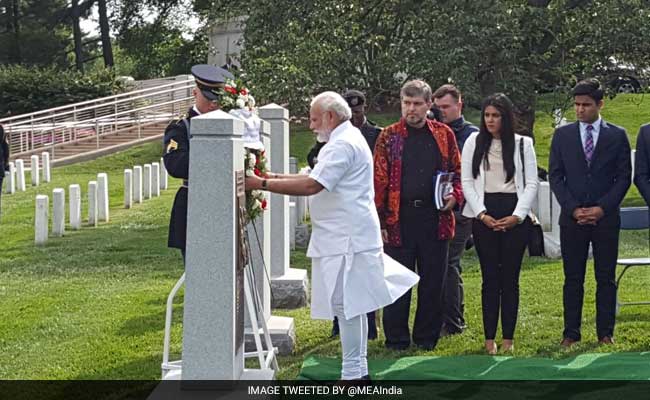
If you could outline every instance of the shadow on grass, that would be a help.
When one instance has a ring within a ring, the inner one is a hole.
[[[124,360],[124,362],[119,364],[114,364],[100,368],[96,368],[91,371],[79,374],[73,380],[129,380],[136,376],[142,379],[157,380],[161,379],[161,370],[160,366],[162,361],[162,355],[153,355],[148,357]]]
[[[158,332],[164,330],[165,318],[165,311],[164,308],[161,312],[153,314],[139,316],[125,321],[117,333],[122,336],[137,337],[152,332]],[[177,305],[173,307],[172,320],[172,327],[178,324],[182,324],[183,318],[183,305]]]

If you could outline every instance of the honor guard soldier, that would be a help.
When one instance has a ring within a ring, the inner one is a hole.
[[[165,168],[172,177],[183,179],[183,183],[175,197],[171,213],[169,232],[168,246],[172,248],[179,248],[185,260],[186,229],[187,223],[189,160],[190,151],[189,147],[190,143],[189,138],[191,118],[201,114],[220,109],[219,101],[224,84],[227,79],[234,79],[233,75],[224,69],[210,65],[201,64],[192,67],[191,72],[195,79],[196,87],[192,90],[195,102],[186,115],[170,124],[165,130],[164,139],[164,153],[163,157]]]

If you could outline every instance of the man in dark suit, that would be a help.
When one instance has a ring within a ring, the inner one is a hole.
[[[172,208],[170,222],[168,242],[168,247],[178,248],[185,260],[186,234],[187,224],[189,161],[189,138],[191,118],[201,114],[220,109],[219,100],[225,80],[234,78],[232,74],[225,70],[211,65],[193,65],[191,72],[195,79],[197,85],[192,91],[196,102],[186,115],[168,125],[164,134],[164,150],[163,159],[166,170],[173,177],[183,179],[183,183],[176,194]]]
[[[593,78],[578,82],[573,91],[577,122],[557,128],[552,139],[549,167],[550,186],[561,206],[560,223],[560,239],[565,279],[563,290],[564,318],[563,347],[569,347],[581,339],[581,323],[586,265],[590,243],[593,248],[595,274],[597,283],[596,300],[596,328],[599,344],[613,344],[616,297],[615,271],[618,252],[620,221],[619,213],[620,205],[631,183],[631,167],[630,146],[625,130],[603,120],[600,116],[600,111],[603,106],[603,91],[599,82]]]
[[[637,137],[635,159],[635,167],[634,182],[646,202],[650,207],[650,123],[641,127]]]

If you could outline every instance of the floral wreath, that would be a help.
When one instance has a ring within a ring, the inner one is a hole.
[[[268,173],[267,160],[265,153],[265,150],[258,150],[245,148],[245,176],[257,176],[262,178],[266,178]],[[248,218],[248,222],[252,222],[268,208],[268,202],[263,191],[259,190],[254,190],[250,191],[246,191],[246,209]]]
[[[219,101],[220,109],[226,112],[238,109],[243,109],[254,110],[255,106],[255,100],[248,89],[246,88],[244,83],[239,79],[234,80],[226,80]]]
[[[242,117],[235,111],[244,110],[251,112],[255,112],[255,100],[241,79],[226,80],[219,100],[220,110]],[[264,149],[257,149],[244,147],[244,156],[245,173],[246,177],[254,175],[263,178],[267,177],[268,169],[267,160]],[[254,190],[250,191],[246,191],[246,209],[248,222],[252,222],[264,212],[268,207],[268,201],[263,191],[259,190]]]

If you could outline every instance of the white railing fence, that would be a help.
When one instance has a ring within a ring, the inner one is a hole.
[[[140,137],[142,128],[154,124],[168,122],[184,112],[192,103],[192,90],[195,81],[190,77],[182,76],[161,85],[148,87],[111,96],[2,119],[0,121],[7,133],[12,158],[18,158],[33,152],[49,151],[55,160],[57,147],[82,141],[89,142],[95,141],[98,149],[101,136],[126,132]]]

